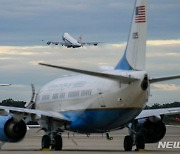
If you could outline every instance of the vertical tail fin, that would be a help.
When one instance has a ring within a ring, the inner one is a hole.
[[[132,70],[144,70],[145,68],[145,63],[146,45],[146,41],[147,23],[147,0],[136,0],[133,16],[133,17],[131,25],[131,29],[129,35],[128,41],[125,52],[122,58],[116,66],[115,69]]]

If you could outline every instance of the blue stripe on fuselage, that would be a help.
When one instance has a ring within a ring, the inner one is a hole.
[[[95,109],[94,110],[76,111],[71,111],[63,112],[62,114],[71,121],[71,124],[66,128],[72,131],[86,133],[105,132],[109,130],[121,127],[138,115],[141,111],[141,109],[104,109],[99,110]]]

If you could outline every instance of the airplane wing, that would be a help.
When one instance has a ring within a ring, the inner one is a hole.
[[[151,84],[152,83],[159,82],[169,80],[176,79],[180,78],[180,75],[175,75],[171,76],[167,76],[163,77],[152,78],[149,80]]]
[[[0,106],[0,115],[4,115],[5,116],[11,114],[15,116],[20,116],[21,120],[24,117],[28,117],[28,116],[32,118],[33,120],[37,120],[45,118],[51,118],[55,120],[63,123],[66,122],[64,123],[69,123],[70,121],[65,117],[61,114],[57,112],[49,111],[45,111],[33,109],[21,108],[16,107]]]
[[[13,84],[11,84],[0,84],[0,86],[9,86]]]
[[[81,42],[81,45],[87,45],[91,46],[92,45],[96,46],[100,43],[102,42]]]
[[[42,65],[55,68],[62,69],[74,72],[83,74],[88,75],[94,76],[97,77],[105,78],[110,79],[114,79],[119,80],[123,83],[127,83],[132,82],[140,79],[129,76],[124,76],[115,74],[107,73],[96,72],[84,70],[77,69],[65,67],[59,66],[48,64],[42,63],[38,63],[41,65]]]
[[[156,116],[167,115],[180,114],[180,107],[176,107],[178,108],[167,108],[157,109],[153,109],[143,110],[136,118],[136,119],[140,119],[150,117]]]
[[[47,45],[52,45],[50,44],[55,45],[64,45],[62,46],[66,45],[65,42],[61,42],[53,41],[49,41],[48,40]]]

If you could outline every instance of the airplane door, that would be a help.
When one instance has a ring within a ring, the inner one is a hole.
[[[100,85],[97,90],[98,94],[98,99],[100,107],[106,107],[106,106],[103,99],[103,89],[102,91],[103,87],[103,81],[99,81],[100,83]]]

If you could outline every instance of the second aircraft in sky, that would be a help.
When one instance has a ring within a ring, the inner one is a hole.
[[[80,36],[78,40],[77,40],[70,35],[71,34],[65,33],[62,35],[62,40],[63,40],[62,42],[56,41],[47,41],[47,45],[52,45],[50,44],[55,45],[59,45],[66,46],[68,48],[78,48],[84,46],[97,46],[99,42],[83,42],[82,39],[82,35]]]

